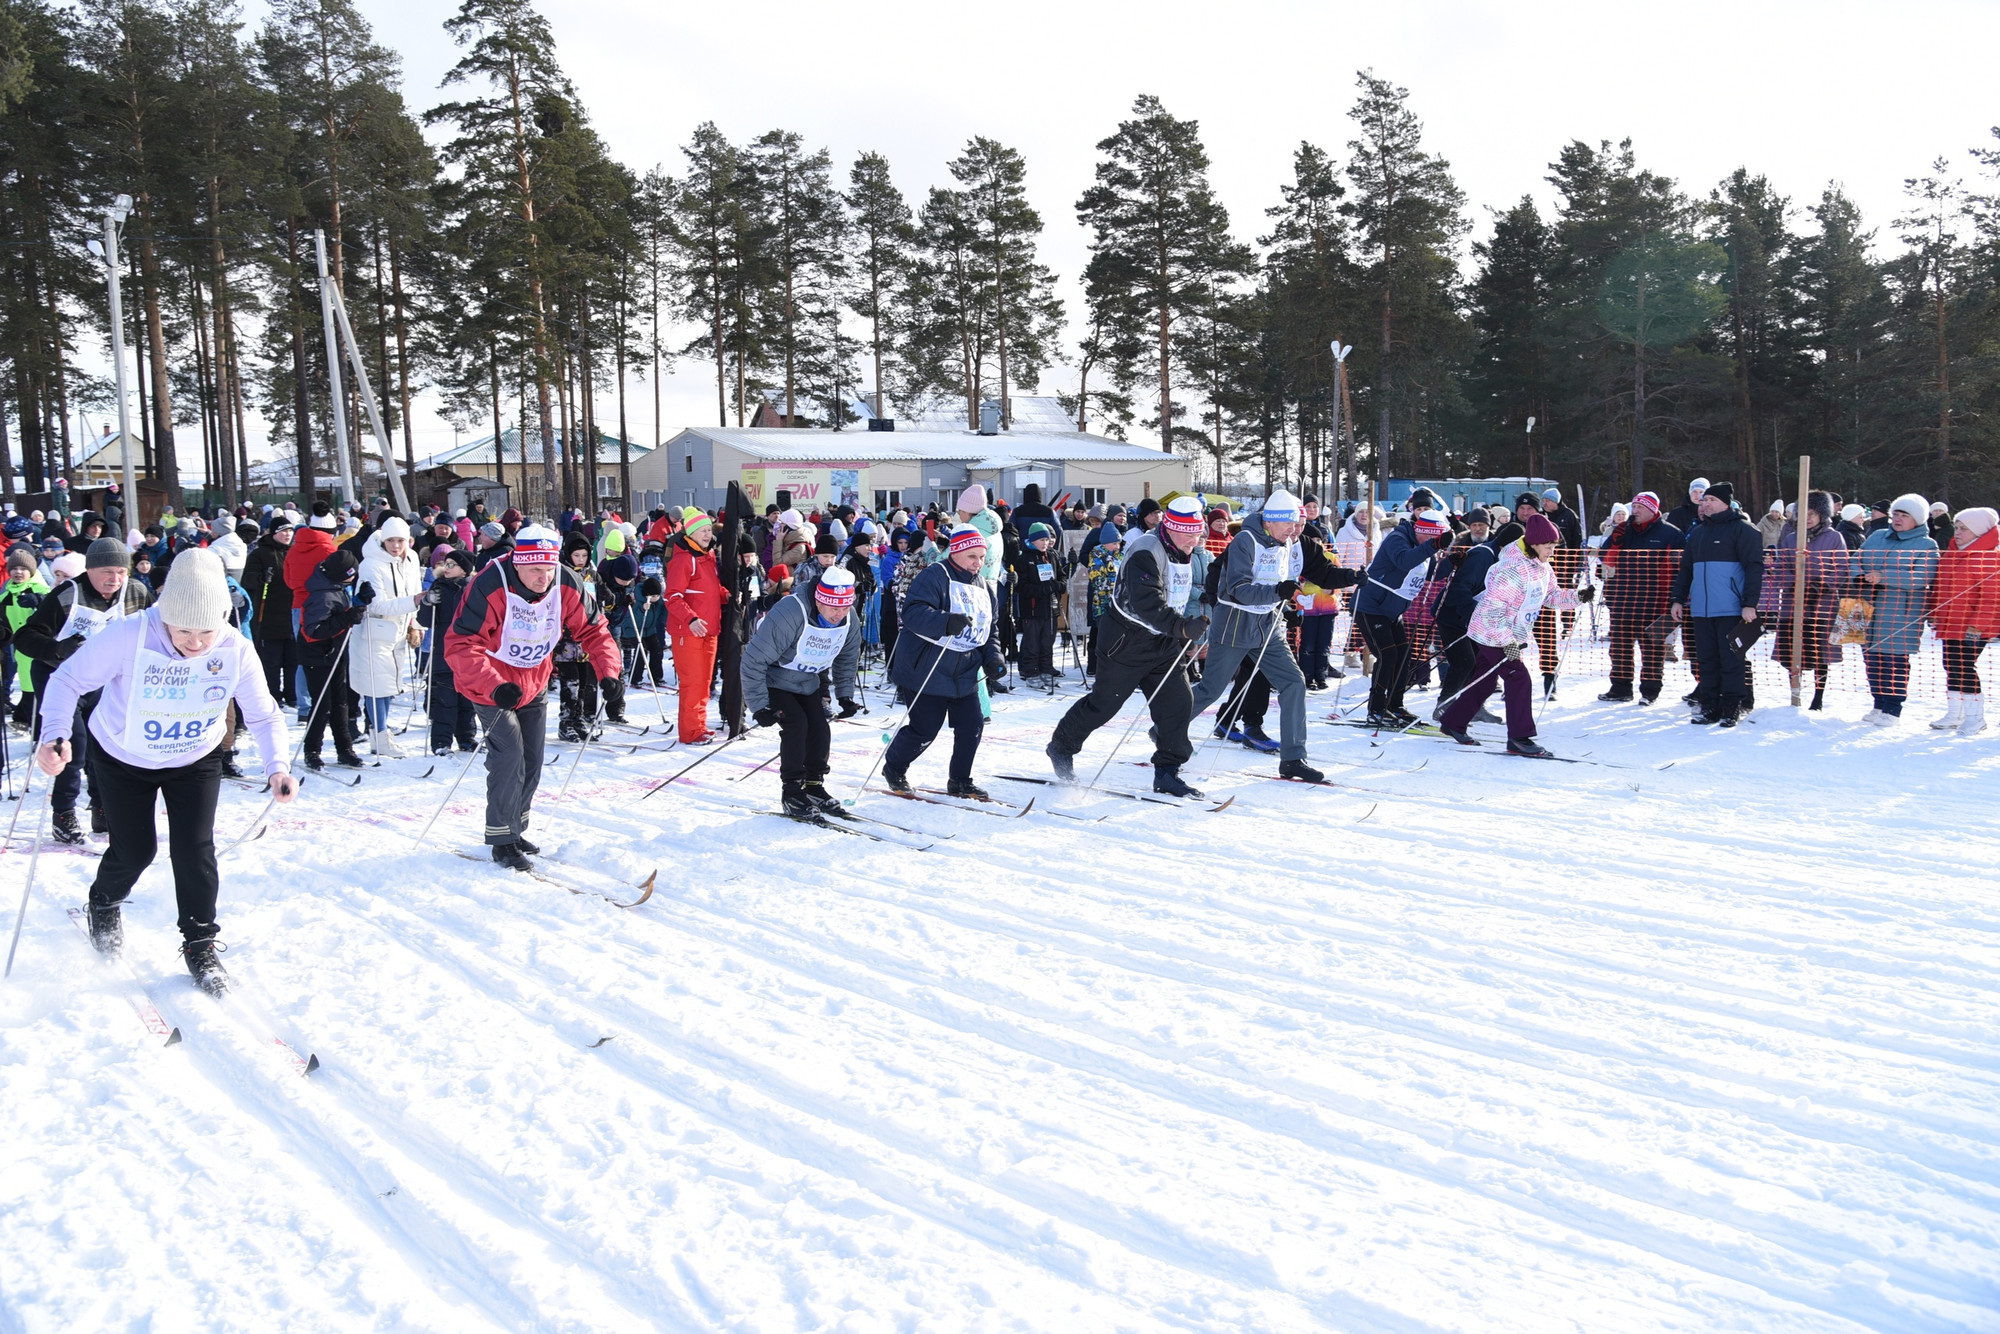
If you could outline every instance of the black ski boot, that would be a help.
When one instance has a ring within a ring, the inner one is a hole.
[[[533,868],[518,843],[508,843],[492,846],[491,851],[492,860],[498,865],[517,872],[530,872]]]
[[[1523,757],[1542,759],[1552,759],[1554,755],[1532,738],[1509,738],[1506,754]]]
[[[219,944],[215,937],[209,936],[185,942],[181,950],[195,985],[211,996],[219,997],[226,993],[230,983],[216,956],[226,947]]]
[[[1620,685],[1614,684],[1606,691],[1597,697],[1600,702],[1633,702],[1633,696],[1630,684]]]
[[[1440,726],[1443,734],[1461,745],[1475,747],[1483,744],[1478,740],[1472,737],[1465,730],[1454,730],[1447,726]]]
[[[890,791],[900,794],[908,795],[914,791],[908,780],[906,771],[899,769],[893,769],[885,767],[882,772],[883,782]]]
[[[1065,783],[1075,782],[1073,756],[1061,750],[1053,740],[1045,748],[1045,753],[1051,764],[1057,779]]]
[[[124,939],[121,908],[119,904],[103,905],[91,904],[88,909],[88,924],[92,944],[100,954],[109,957],[118,955],[122,949]]]
[[[302,762],[307,770],[315,773],[322,772],[326,766],[322,757],[317,751],[302,755]]]
[[[1281,778],[1314,784],[1323,783],[1325,779],[1324,773],[1308,764],[1303,760],[1289,759],[1281,762],[1278,772]]]
[[[1155,767],[1155,773],[1153,781],[1153,791],[1159,794],[1182,798],[1199,799],[1203,798],[1203,793],[1187,783],[1180,777],[1177,766],[1160,765]]]
[[[67,845],[83,844],[85,836],[78,824],[74,809],[55,813],[52,820],[52,835],[57,843]]]
[[[803,783],[785,783],[781,797],[781,809],[783,814],[796,820],[809,821],[824,818],[819,809],[807,794]]]
[[[948,779],[946,791],[951,796],[976,800],[983,802],[991,800],[990,794],[981,788],[972,780]]]
[[[1816,688],[1809,706],[1809,711],[1822,711],[1824,703],[1824,685]]]
[[[843,810],[840,801],[831,795],[820,780],[812,780],[803,784],[803,793],[815,808],[823,813],[838,814]]]
[[[105,834],[109,832],[108,822],[101,806],[94,805],[90,806],[91,832],[95,834]]]
[[[339,766],[354,769],[362,769],[368,766],[352,748],[337,751],[336,762]]]
[[[524,836],[517,836],[514,844],[523,854],[532,855],[539,855],[541,850],[538,846],[530,841]]]
[[[237,762],[235,753],[232,749],[224,755],[221,767],[222,774],[226,777],[236,779],[242,779],[247,776]]]

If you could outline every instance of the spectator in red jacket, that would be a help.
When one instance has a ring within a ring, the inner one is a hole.
[[[2000,635],[2000,513],[1984,507],[1961,510],[1955,518],[1952,541],[1944,547],[1939,559],[1932,624],[1942,646],[1947,679],[1948,705],[1946,714],[1932,724],[1933,729],[1955,729],[1968,736],[1986,730],[1982,685],[1975,666],[1985,645]]]
[[[488,563],[468,584],[445,637],[445,655],[458,693],[474,705],[487,738],[487,792],[485,836],[495,862],[515,870],[532,870],[526,857],[539,849],[523,836],[542,768],[547,694],[554,649],[565,634],[584,647],[601,683],[621,679],[621,654],[576,573],[559,568],[557,536],[546,528],[531,524],[518,531],[511,556]]]
[[[665,576],[665,612],[678,682],[679,728],[682,744],[701,745],[713,739],[707,721],[707,706],[714,672],[722,610],[728,595],[718,569],[712,520],[701,510],[690,507],[683,511],[684,529],[670,549]]]

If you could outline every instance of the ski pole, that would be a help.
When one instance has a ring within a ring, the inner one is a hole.
[[[655,785],[642,795],[640,800],[644,800],[690,771],[718,755],[729,746],[761,729],[752,727],[732,737],[728,738],[691,764]]]
[[[1144,699],[1144,707],[1135,716],[1108,754],[1088,786],[1096,787],[1112,759],[1136,728],[1140,717],[1148,716],[1154,699],[1167,682],[1179,672],[1182,663],[1191,651],[1206,639],[1205,631],[1200,639],[1187,641],[1177,655],[1168,671]]]
[[[480,752],[476,749],[469,753],[465,764],[447,791],[444,797],[423,830],[413,842],[413,851],[422,845],[430,830],[451,799],[457,787],[469,771],[474,761]],[[491,744],[490,733],[487,744]]]
[[[290,757],[288,768],[298,763],[307,737],[320,709],[335,690],[334,677],[352,639],[352,628],[344,632],[340,647],[328,669],[326,682],[315,698],[299,740]]]
[[[0,853],[9,848],[25,800],[31,788],[36,766],[34,757],[39,741],[39,712],[41,700],[37,693],[29,734],[31,741],[28,764],[22,790],[4,840],[0,840]],[[0,729],[4,729],[5,724],[0,722]]]
[[[4,971],[0,976],[9,978],[31,894],[39,855],[41,834],[49,808],[53,800],[42,805],[35,832],[35,845],[31,855],[22,897]]]
[[[893,736],[885,728],[883,752],[876,757],[854,798],[843,799],[843,805],[851,808],[858,801],[858,797],[866,788],[886,755],[887,750],[893,742]],[[896,723],[896,731],[905,725],[916,700],[920,699],[947,651],[942,644],[937,644],[938,655],[919,689],[912,698],[911,705],[904,710],[903,718]]]
[[[581,740],[564,783],[558,793],[559,797],[565,795],[579,765],[582,757],[588,746],[597,721],[603,714],[604,697],[605,691],[599,687],[597,700],[590,719],[583,729]],[[584,662],[587,667],[592,665],[587,657]]]
[[[764,770],[781,757],[782,753],[782,748],[753,769],[728,781],[739,782]]]
[[[1271,627],[1252,662],[1256,665],[1241,687],[1234,690],[1222,713],[1218,714],[1218,726],[1226,733],[1228,726],[1240,708],[1247,700],[1248,691],[1257,671],[1261,671],[1261,661],[1282,618],[1274,606]],[[1212,734],[1190,758],[1191,764],[1216,739]]]
[[[217,855],[218,861],[251,839],[266,819],[276,803],[277,793],[273,783],[267,778],[267,784],[271,789],[271,795],[259,813],[240,835]],[[304,780],[297,780],[301,788]]]

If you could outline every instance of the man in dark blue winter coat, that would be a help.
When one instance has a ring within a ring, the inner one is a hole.
[[[907,719],[892,741],[882,763],[884,780],[893,791],[910,792],[906,769],[924,752],[948,717],[955,734],[947,787],[949,794],[984,800],[987,794],[973,783],[972,770],[984,723],[979,689],[982,675],[1006,671],[993,634],[999,618],[994,588],[980,577],[986,554],[986,536],[971,524],[959,524],[950,532],[947,558],[927,567],[912,581],[905,598],[890,673],[900,698],[908,705]]]
[[[1755,623],[1765,557],[1761,534],[1733,504],[1733,486],[1726,482],[1711,485],[1700,502],[1701,520],[1687,536],[1670,594],[1673,619],[1691,626],[1701,676],[1694,723],[1734,727],[1748,697],[1746,661],[1737,626]]]
[[[1370,684],[1369,721],[1374,726],[1401,728],[1417,720],[1402,705],[1410,676],[1409,639],[1401,618],[1433,572],[1433,561],[1450,545],[1451,527],[1442,510],[1426,509],[1415,512],[1384,538],[1368,568],[1367,576],[1355,601],[1355,615],[1364,639],[1377,658]]]

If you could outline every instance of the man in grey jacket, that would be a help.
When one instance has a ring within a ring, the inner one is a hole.
[[[1281,489],[1266,499],[1259,514],[1247,518],[1221,558],[1206,665],[1191,702],[1195,716],[1217,701],[1230,686],[1239,664],[1250,656],[1280,696],[1280,776],[1306,782],[1324,782],[1324,774],[1306,763],[1305,680],[1280,631],[1284,604],[1296,593],[1302,579],[1328,589],[1352,585],[1356,575],[1332,563],[1318,548],[1304,549],[1297,539],[1303,525],[1302,501]]]
[[[824,569],[817,580],[780,599],[765,617],[742,654],[741,675],[745,703],[759,728],[779,724],[781,739],[780,768],[784,813],[798,820],[820,820],[840,806],[822,785],[829,768],[830,730],[827,702],[830,681],[843,718],[860,711],[854,696],[862,637],[851,615],[855,598],[854,574],[838,565]]]

